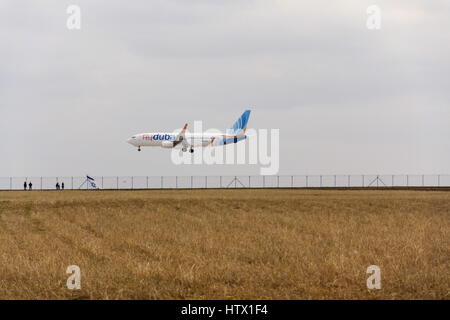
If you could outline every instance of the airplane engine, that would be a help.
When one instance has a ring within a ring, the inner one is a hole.
[[[174,146],[174,145],[173,141],[163,141],[161,146],[164,148],[173,148]]]

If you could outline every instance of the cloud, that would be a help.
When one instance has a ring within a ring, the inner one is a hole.
[[[69,32],[66,27],[68,1],[46,1],[38,4],[31,1],[3,1],[0,12],[0,97],[0,121],[1,147],[0,175],[82,175],[86,170],[103,175],[130,174],[138,175],[156,171],[163,174],[226,173],[258,173],[258,168],[246,166],[218,167],[181,167],[170,164],[170,155],[164,150],[149,150],[137,155],[124,141],[128,136],[140,131],[173,130],[187,121],[204,120],[206,126],[225,130],[246,107],[253,106],[251,125],[262,128],[279,128],[282,141],[281,171],[285,173],[319,172],[396,171],[432,172],[449,170],[448,129],[444,119],[448,118],[449,86],[450,22],[446,16],[449,6],[447,1],[378,1],[382,14],[382,30],[368,31],[365,24],[368,1],[316,1],[307,4],[292,0],[264,1],[135,1],[133,6],[126,6],[120,1],[80,1],[83,29]],[[377,157],[365,156],[377,149]],[[355,151],[341,153],[342,149]]]

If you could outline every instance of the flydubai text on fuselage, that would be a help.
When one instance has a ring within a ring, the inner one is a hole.
[[[163,133],[159,132],[151,133],[146,133],[136,134],[126,141],[140,150],[141,150],[141,147],[152,146],[156,146],[166,148],[172,148],[181,147],[182,151],[187,151],[194,152],[194,147],[219,146],[238,142],[247,138],[246,134],[247,125],[251,111],[247,109],[235,123],[232,128],[227,130],[226,134],[212,133],[198,133],[186,133],[187,127],[187,123],[179,133]]]

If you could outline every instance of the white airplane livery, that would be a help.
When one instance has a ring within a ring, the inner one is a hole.
[[[185,124],[182,130],[178,133],[159,132],[149,133],[141,133],[133,136],[127,140],[128,143],[138,148],[138,151],[141,151],[141,147],[159,147],[172,149],[173,148],[181,148],[183,152],[188,151],[192,153],[194,152],[194,148],[212,146],[220,146],[239,142],[246,139],[247,124],[250,116],[251,110],[246,110],[230,129],[226,130],[226,134],[214,133],[187,133],[186,131],[189,124]]]

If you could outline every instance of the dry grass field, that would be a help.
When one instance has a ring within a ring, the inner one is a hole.
[[[66,191],[0,192],[0,298],[7,299],[450,299],[450,191],[349,190],[155,190],[148,191]],[[381,268],[382,286],[381,290],[368,290],[366,268],[373,263]],[[81,267],[81,290],[68,290],[66,268],[75,264]]]

